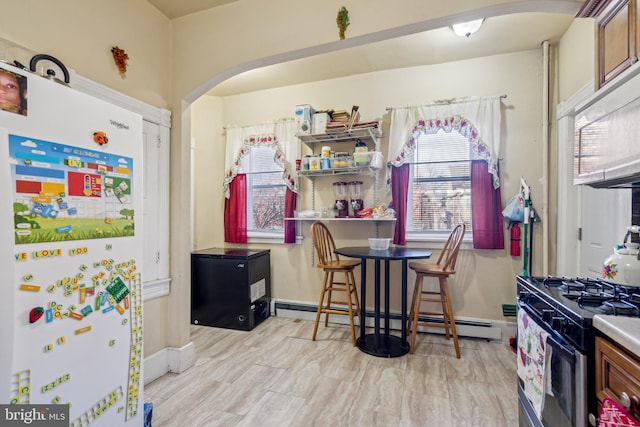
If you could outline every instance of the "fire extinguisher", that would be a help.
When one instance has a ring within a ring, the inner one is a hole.
[[[510,252],[511,256],[515,256],[520,257],[520,251],[521,231],[519,226],[517,222],[513,222],[511,225],[510,235],[511,243],[510,248]]]

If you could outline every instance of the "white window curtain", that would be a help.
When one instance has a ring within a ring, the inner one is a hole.
[[[393,108],[391,112],[391,119],[389,139],[389,150],[387,154],[388,163],[386,179],[388,192],[391,188],[391,166],[398,167],[410,161],[420,134],[436,133],[440,129],[447,131],[456,130],[471,141],[471,160],[481,159],[487,161],[488,171],[492,175],[494,188],[499,188],[498,165],[498,157],[500,152],[501,104],[501,96],[493,97],[479,97],[460,99],[449,102],[436,102],[428,105]]]
[[[240,171],[243,159],[249,152],[252,147],[261,146],[275,149],[274,162],[282,168],[283,172],[282,177],[283,181],[292,192],[299,193],[299,183],[295,169],[295,161],[299,156],[299,145],[297,137],[295,136],[296,126],[294,119],[284,119],[276,122],[245,126],[227,126],[225,130],[226,136],[225,165],[224,193],[226,198],[230,196],[229,185]]]

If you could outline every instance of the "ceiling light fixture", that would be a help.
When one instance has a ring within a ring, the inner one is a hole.
[[[476,20],[470,21],[452,25],[451,27],[456,34],[463,37],[469,37],[477,31],[481,26],[484,20],[485,19],[478,19]]]

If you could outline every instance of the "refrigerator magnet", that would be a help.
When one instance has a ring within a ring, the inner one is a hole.
[[[93,133],[93,138],[94,142],[101,146],[102,146],[108,143],[108,138],[105,132],[103,131],[97,131]]]
[[[78,329],[75,330],[75,335],[78,335],[83,333],[88,332],[91,330],[91,326],[88,326]]]
[[[41,318],[44,314],[44,308],[42,307],[35,307],[30,310],[29,315],[29,323],[34,323]]]

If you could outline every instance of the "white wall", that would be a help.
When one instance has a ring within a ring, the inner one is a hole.
[[[558,70],[559,79],[558,82],[559,101],[565,101],[575,94],[586,84],[594,78],[595,66],[595,20],[590,18],[575,19],[572,24],[559,42],[558,48],[560,52]]]
[[[0,16],[0,36],[36,52],[50,54],[81,75],[139,100],[157,107],[170,108],[171,27],[169,19],[144,0],[101,0],[97,1],[59,0],[52,2],[44,2],[37,0],[3,1]],[[116,45],[125,50],[129,56],[126,78],[121,77],[114,63],[110,49]]]

